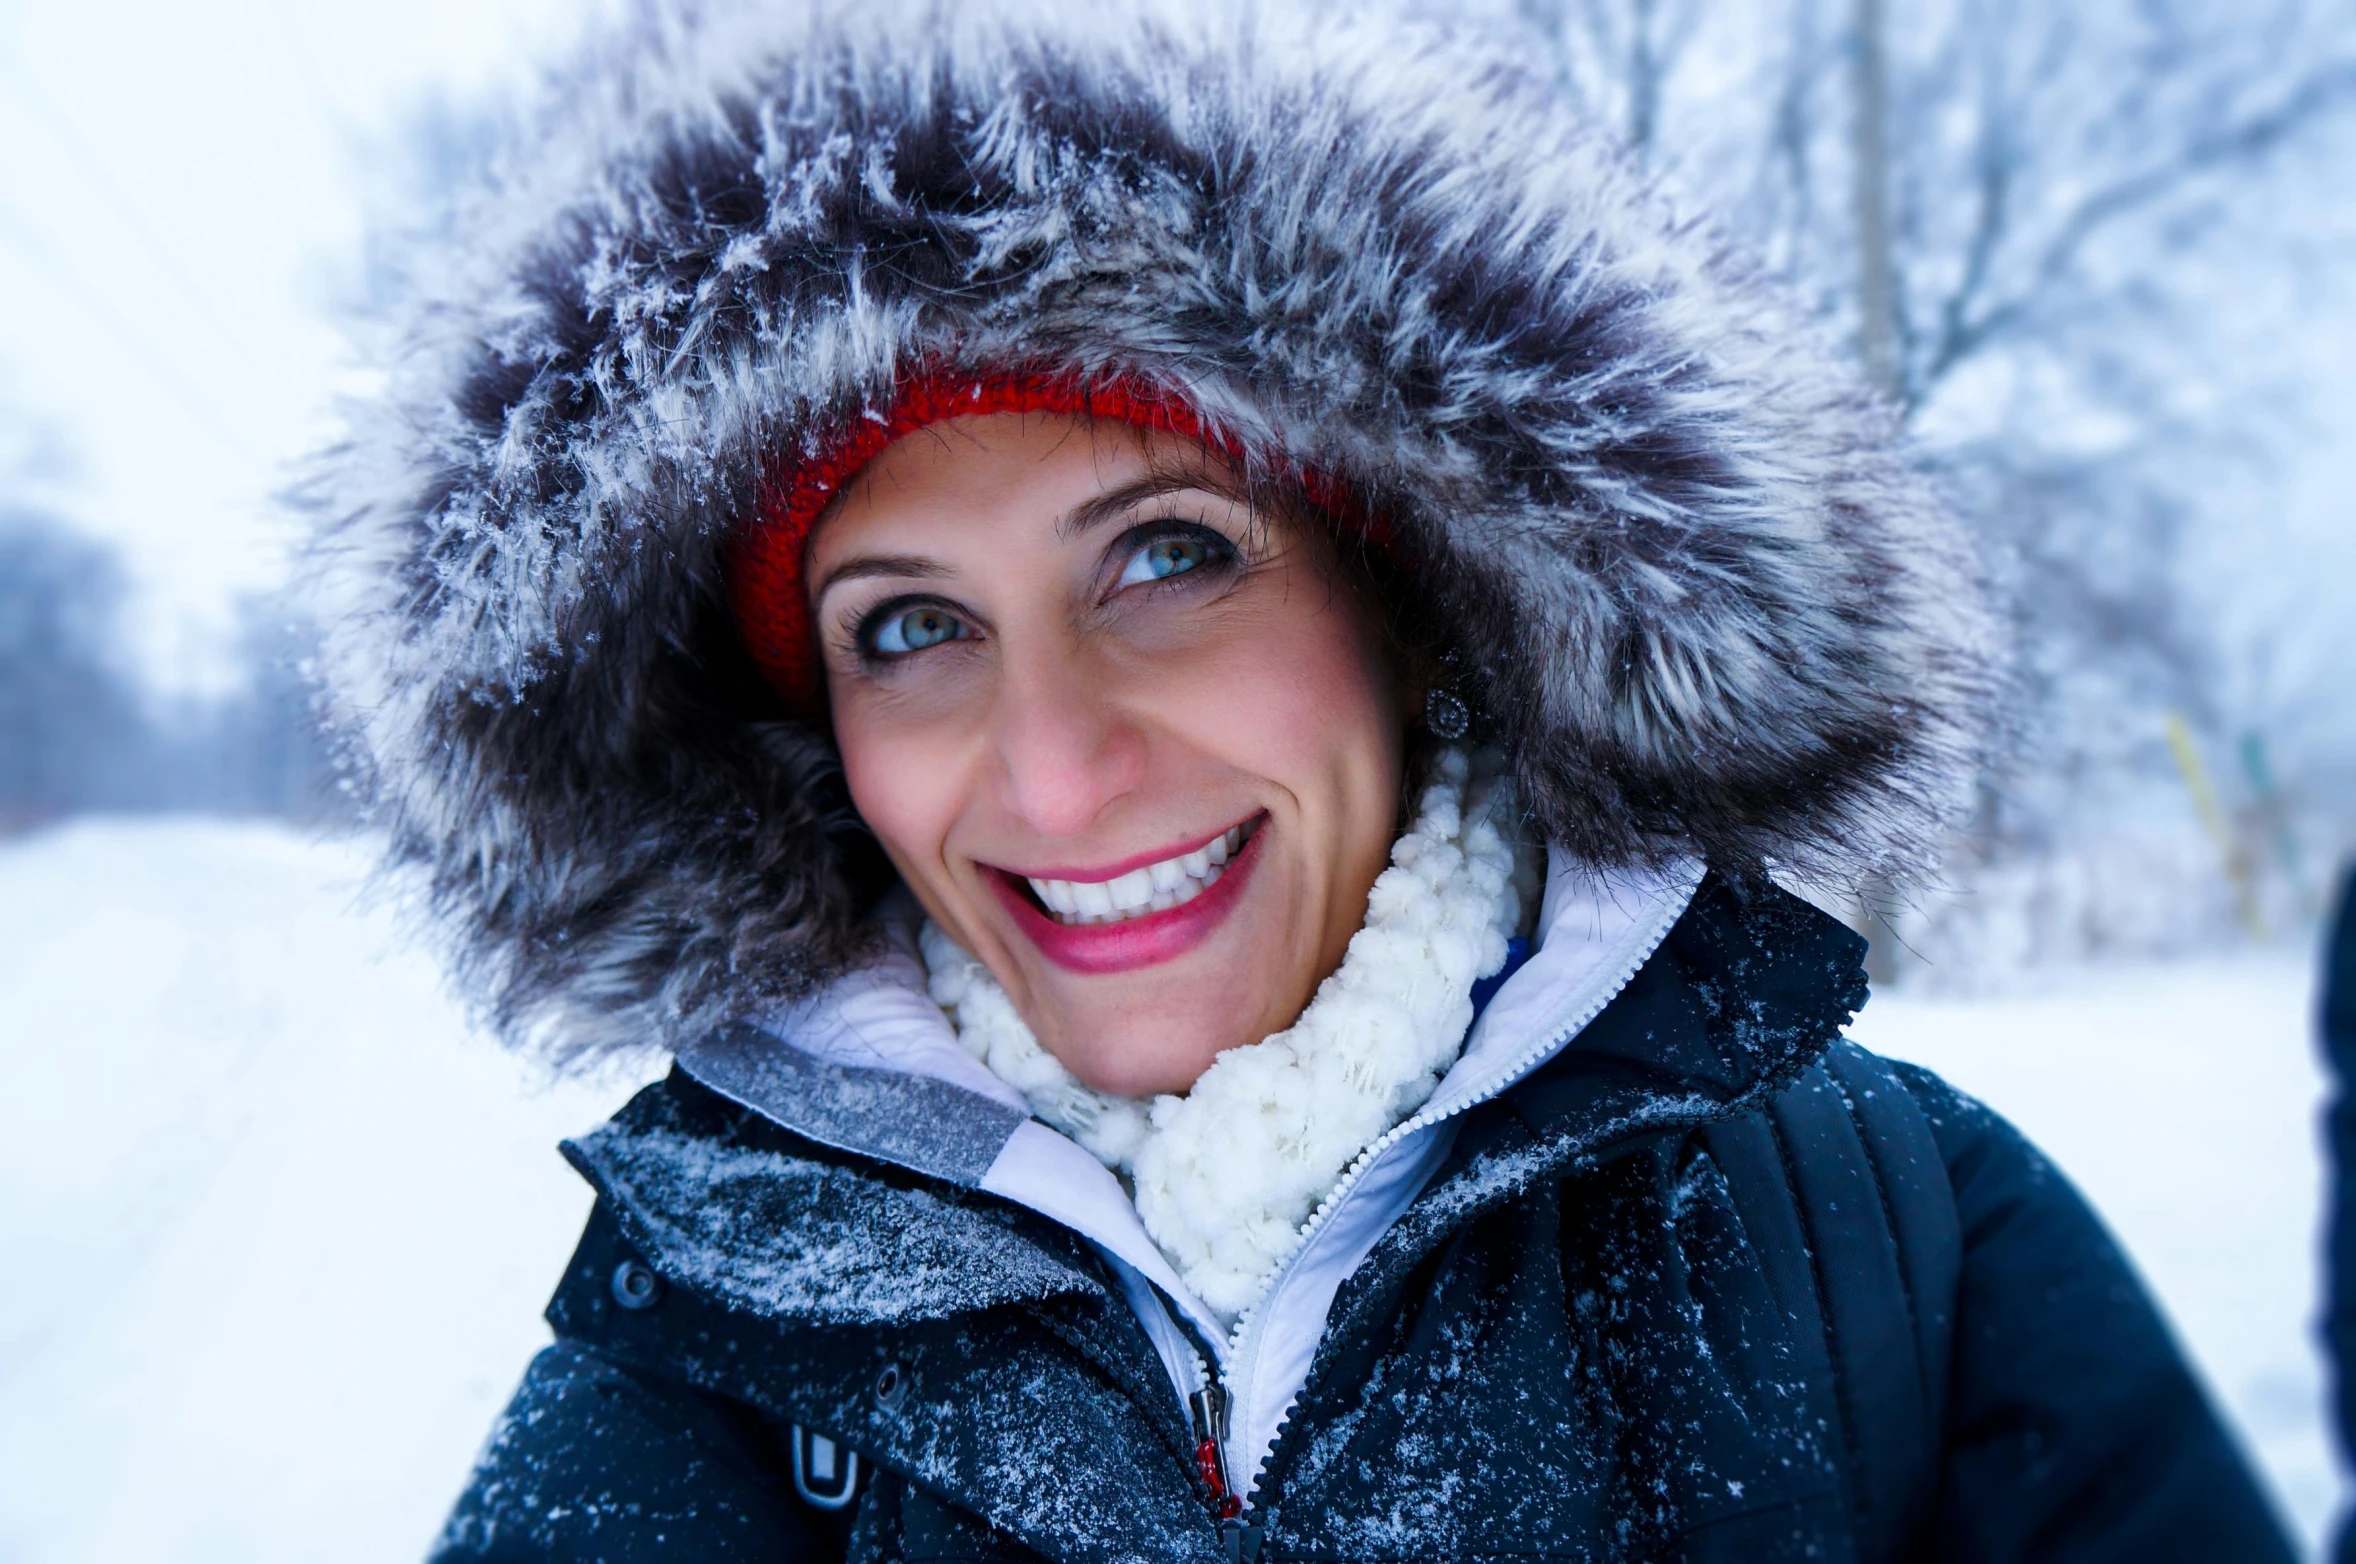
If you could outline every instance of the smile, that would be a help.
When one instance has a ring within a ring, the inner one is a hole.
[[[1055,965],[1081,975],[1103,975],[1131,971],[1175,959],[1208,939],[1237,907],[1265,850],[1267,815],[1259,814],[1188,850],[1152,859],[1035,875],[988,867],[984,876],[1022,935]]]
[[[1106,880],[1090,881],[1025,876],[1026,882],[1056,922],[1073,927],[1121,922],[1182,906],[1217,883],[1260,823],[1257,817],[1230,829],[1196,850],[1159,860]]]

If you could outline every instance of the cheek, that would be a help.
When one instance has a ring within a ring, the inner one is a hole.
[[[1292,791],[1310,816],[1331,812],[1326,824],[1344,838],[1371,833],[1387,852],[1404,758],[1404,716],[1396,680],[1370,619],[1356,604],[1318,584],[1310,589],[1306,608],[1297,585],[1287,605],[1198,665],[1201,676],[1190,679],[1191,732],[1196,742],[1243,768],[1265,776]]]
[[[941,875],[942,846],[963,799],[962,768],[950,763],[949,745],[937,728],[876,720],[853,703],[836,709],[835,734],[854,808],[904,875],[928,884]]]

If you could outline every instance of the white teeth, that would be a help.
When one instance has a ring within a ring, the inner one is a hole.
[[[1090,925],[1120,921],[1185,904],[1218,880],[1251,831],[1240,825],[1195,851],[1141,867],[1106,881],[1092,882],[1032,877],[1027,882],[1041,901],[1062,923]]]
[[[1146,906],[1152,897],[1153,891],[1150,874],[1141,868],[1122,875],[1105,883],[1114,911],[1124,913],[1133,912]]]

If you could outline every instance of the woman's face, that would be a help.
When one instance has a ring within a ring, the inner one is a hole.
[[[929,915],[995,974],[1045,1047],[1088,1086],[1125,1095],[1186,1091],[1218,1053],[1285,1028],[1342,957],[1392,842],[1404,766],[1404,705],[1374,614],[1334,567],[1330,543],[1316,530],[1248,507],[1235,469],[1220,456],[1119,423],[1000,413],[936,425],[889,446],[845,493],[813,537],[807,568],[839,745],[857,808]]]

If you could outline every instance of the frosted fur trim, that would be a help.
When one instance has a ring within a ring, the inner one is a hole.
[[[361,348],[372,392],[301,482],[321,673],[392,865],[416,869],[462,986],[508,1039],[566,1057],[678,1047],[744,1015],[797,1002],[874,958],[864,914],[883,888],[828,731],[787,713],[748,665],[727,604],[727,547],[780,457],[825,446],[914,372],[1109,375],[1178,395],[1265,472],[1317,470],[1384,515],[1420,610],[1459,660],[1461,692],[1514,766],[1517,805],[1535,832],[1599,871],[1695,860],[1842,887],[1919,875],[1971,807],[2000,670],[1974,542],[1908,457],[1897,422],[1735,246],[1632,175],[1546,70],[1492,55],[1471,30],[1403,21],[1390,7],[1241,0],[634,0],[459,182],[447,223],[385,245],[380,319]]]
[[[1365,923],[1291,1028],[1220,1054],[1185,1096],[1162,1094],[1148,1103],[1097,1092],[1078,1081],[1040,1045],[988,970],[928,921],[919,935],[933,998],[952,1014],[964,1045],[1025,1097],[1037,1116],[1132,1178],[1136,1207],[1148,1233],[1203,1303],[1228,1322],[1259,1300],[1278,1265],[1291,1253],[1311,1212],[1361,1151],[1424,1104],[1460,1051],[1472,1018],[1471,987],[1501,969],[1528,897],[1530,876],[1518,872],[1514,840],[1499,824],[1510,789],[1489,767],[1475,768],[1462,751],[1439,755],[1413,821],[1372,888]]]

